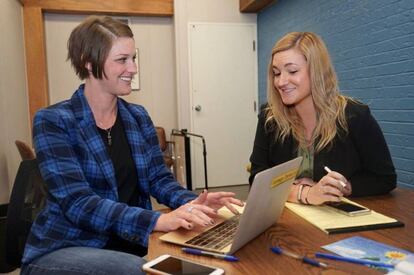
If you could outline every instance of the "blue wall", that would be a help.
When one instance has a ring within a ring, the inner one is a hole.
[[[292,31],[310,31],[315,32],[321,36],[327,45],[337,72],[342,93],[356,98],[369,105],[374,116],[380,124],[391,152],[398,176],[398,185],[408,187],[414,187],[414,0],[279,0],[276,4],[261,12],[258,16],[259,99],[261,104],[266,101],[266,70],[271,49],[275,42],[286,33]]]

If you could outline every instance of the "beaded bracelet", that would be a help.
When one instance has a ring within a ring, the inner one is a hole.
[[[308,196],[311,188],[311,186],[307,186],[309,187],[306,194],[305,198],[305,202],[306,204],[310,204],[308,200]]]
[[[309,190],[310,186],[306,184],[304,184],[304,185],[300,199],[300,203],[303,204],[308,204],[306,200],[307,198],[306,196],[305,199],[302,198],[304,194],[304,190],[305,192],[304,188],[307,187],[309,187],[308,190]]]
[[[303,203],[301,199],[302,194],[304,185],[302,183],[299,187],[299,189],[297,195],[297,200],[299,203]]]
[[[297,195],[297,200],[299,203],[306,204],[310,204],[308,203],[307,202],[307,197],[306,195],[305,201],[305,203],[302,199],[303,188],[308,185],[309,189],[307,193],[308,195],[310,188],[314,185],[312,185],[308,183],[298,183],[293,185],[299,185],[299,189]]]

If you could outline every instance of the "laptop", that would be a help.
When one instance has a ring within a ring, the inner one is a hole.
[[[159,238],[163,241],[213,252],[225,254],[232,254],[240,248],[263,232],[275,223],[279,217],[287,200],[291,186],[296,177],[302,161],[302,156],[292,160],[265,170],[256,175],[244,207],[240,209],[242,211],[240,215],[235,215],[224,207],[219,210],[219,217],[215,219],[216,225],[208,227],[197,227],[190,231],[182,228],[165,234]]]

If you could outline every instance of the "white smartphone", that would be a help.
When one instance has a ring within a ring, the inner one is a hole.
[[[151,274],[168,275],[202,275],[206,274],[215,275],[219,275],[224,274],[224,270],[219,268],[203,265],[193,262],[175,257],[166,254],[160,256],[153,260],[143,265],[143,270]]]
[[[330,202],[325,204],[330,207],[331,207],[337,211],[347,215],[350,216],[356,216],[360,215],[369,214],[370,213],[370,209],[353,204],[346,202],[342,201],[340,202]]]

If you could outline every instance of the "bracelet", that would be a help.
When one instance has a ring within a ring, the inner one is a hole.
[[[306,196],[304,201],[302,198],[304,194],[304,193],[303,191],[300,198],[300,202],[303,204],[308,204],[306,200],[307,197]],[[309,187],[309,185],[304,185],[304,187],[302,188],[308,187]],[[309,188],[308,188],[308,192],[309,192]]]
[[[299,203],[303,203],[301,199],[302,194],[304,185],[302,183],[299,187],[299,189],[297,195],[297,200]]]
[[[308,197],[311,187],[310,185],[309,187],[306,194],[305,198],[305,202],[306,204],[310,204],[308,200]]]

